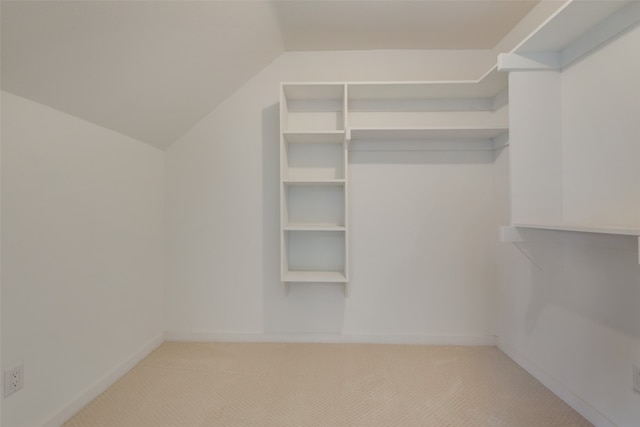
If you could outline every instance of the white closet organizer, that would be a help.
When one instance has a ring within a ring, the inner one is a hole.
[[[640,242],[640,195],[637,139],[640,129],[638,122],[624,119],[625,115],[639,108],[635,79],[616,72],[616,64],[600,64],[600,48],[640,22],[640,3],[635,1],[609,2],[572,1],[566,4],[542,27],[510,53],[499,55],[498,68],[509,73],[510,123],[510,136],[513,143],[510,149],[511,225],[501,229],[502,241],[522,241],[521,229],[533,229],[630,236]],[[610,70],[609,78],[603,71],[594,75],[594,69]],[[592,84],[596,79],[600,79],[597,86]]]
[[[347,284],[349,280],[349,259],[348,166],[349,150],[365,149],[386,150],[495,150],[508,142],[507,81],[505,74],[492,69],[478,81],[298,83],[282,83],[280,88],[281,260],[281,280],[286,285],[293,282],[338,283]]]

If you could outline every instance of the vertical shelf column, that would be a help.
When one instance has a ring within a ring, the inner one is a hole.
[[[347,213],[348,175],[347,144],[345,140],[345,120],[346,86],[342,84],[312,83],[282,83],[280,95],[280,189],[281,211],[281,279],[287,290],[290,283],[344,283],[348,283],[348,217]]]

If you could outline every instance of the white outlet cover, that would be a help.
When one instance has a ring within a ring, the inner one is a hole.
[[[4,371],[4,398],[14,393],[23,388],[24,382],[24,369],[23,364],[18,364],[9,368]]]

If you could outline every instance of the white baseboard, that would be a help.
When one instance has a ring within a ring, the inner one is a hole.
[[[564,385],[560,383],[547,373],[540,367],[498,338],[497,343],[498,348],[534,377],[541,383],[596,427],[617,427],[614,423],[584,400]]]
[[[164,342],[164,336],[160,335],[143,346],[126,360],[98,381],[83,393],[75,398],[61,410],[47,421],[43,423],[43,427],[59,427],[86,405],[102,393],[143,359]]]
[[[213,342],[275,342],[298,343],[360,343],[383,344],[408,344],[433,345],[496,346],[496,337],[491,335],[483,336],[428,335],[410,334],[405,335],[377,334],[320,334],[298,333],[278,333],[274,334],[252,333],[226,333],[167,331],[164,338],[168,341]]]

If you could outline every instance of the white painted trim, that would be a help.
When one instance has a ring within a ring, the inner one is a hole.
[[[411,334],[401,335],[393,334],[321,334],[287,333],[272,334],[254,333],[212,332],[199,332],[167,331],[165,338],[168,341],[209,342],[272,342],[295,343],[360,343],[383,344],[407,344],[430,345],[496,346],[496,336],[490,335],[483,336],[465,335],[433,335]]]
[[[160,335],[143,346],[110,372],[104,376],[93,385],[75,398],[56,414],[52,416],[45,422],[41,424],[44,427],[59,427],[90,402],[102,393],[119,379],[164,342],[164,335]]]
[[[567,387],[559,382],[539,366],[500,339],[498,337],[497,342],[497,347],[546,387],[596,427],[617,427],[612,421]]]

